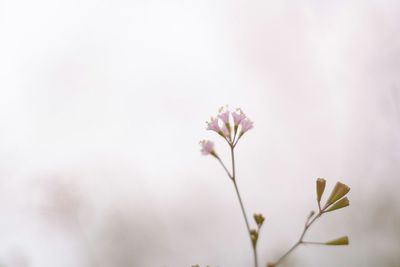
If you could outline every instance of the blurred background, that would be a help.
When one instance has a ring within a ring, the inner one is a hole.
[[[274,260],[297,240],[309,211],[316,208],[314,182],[319,176],[328,180],[327,192],[338,180],[351,186],[349,208],[325,215],[307,235],[307,240],[324,241],[348,234],[351,244],[347,247],[301,247],[285,262],[286,266],[400,266],[400,197],[398,193],[400,168],[400,2],[393,0],[307,1],[210,1],[40,0],[36,1],[0,0],[0,266],[5,267],[175,267],[192,265],[230,267],[252,266],[252,252],[233,187],[216,160],[200,155],[198,141],[205,138],[214,140],[219,154],[228,161],[228,148],[216,134],[205,131],[205,121],[215,114],[220,106],[241,107],[255,123],[255,128],[242,138],[237,148],[237,178],[248,214],[263,213],[266,219],[259,242],[259,256],[261,265]]]

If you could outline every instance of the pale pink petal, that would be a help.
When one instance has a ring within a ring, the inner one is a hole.
[[[241,120],[240,124],[241,126],[242,131],[243,133],[248,131],[249,130],[253,128],[253,122],[246,118],[246,119]]]
[[[230,110],[229,112],[228,110],[224,112],[219,114],[218,117],[225,123],[223,124],[228,124],[230,119]]]
[[[246,118],[246,115],[239,109],[238,108],[238,112],[233,112],[232,114],[234,122],[234,126],[235,124],[236,126],[240,124],[240,122]]]
[[[200,140],[201,149],[201,153],[204,155],[215,154],[214,149],[214,143],[208,140],[202,140],[201,142]]]
[[[226,137],[230,136],[230,132],[228,128],[224,125],[223,125],[221,129],[222,132],[225,137]]]
[[[216,118],[211,118],[210,122],[207,122],[208,128],[207,126],[207,130],[211,130],[217,132],[217,133],[221,131],[220,127],[218,123],[218,119]]]

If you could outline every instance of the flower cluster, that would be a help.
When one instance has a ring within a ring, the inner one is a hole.
[[[211,117],[210,121],[206,122],[207,124],[206,129],[213,131],[217,133],[226,140],[231,147],[235,147],[240,138],[248,131],[253,128],[253,123],[243,112],[239,107],[235,111],[231,111],[227,108],[221,107],[219,113],[216,117]],[[206,155],[210,154],[216,156],[212,142],[207,140],[200,141],[202,155]]]

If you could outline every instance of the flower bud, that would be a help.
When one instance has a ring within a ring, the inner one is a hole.
[[[237,107],[236,112],[233,112],[232,115],[234,122],[234,127],[235,125],[237,130],[237,127],[240,123],[242,120],[246,118],[246,116],[239,107],[238,109]]]
[[[253,216],[256,223],[259,228],[261,227],[265,219],[262,214],[254,214]]]
[[[242,128],[242,130],[241,135],[242,135],[249,130],[253,128],[253,122],[251,121],[247,118],[243,119],[240,123],[240,124]]]
[[[215,151],[214,148],[214,143],[208,140],[203,140],[198,143],[201,145],[201,153],[204,155],[211,155],[215,157],[216,158],[218,158],[218,156]]]
[[[346,197],[344,198],[343,198],[338,201],[334,204],[328,209],[324,212],[328,212],[343,208],[349,206],[349,201],[347,197]]]
[[[348,237],[346,236],[344,236],[339,238],[323,243],[326,245],[348,245],[349,243]]]
[[[316,182],[316,186],[317,198],[318,203],[320,203],[322,195],[323,195],[325,189],[326,181],[326,180],[322,178],[318,178]]]
[[[224,137],[229,137],[229,139],[231,134],[229,128],[225,125],[224,124],[221,128],[221,132],[219,132],[220,135]]]
[[[224,112],[223,113],[221,109],[219,116],[218,114],[218,116],[226,126],[228,124],[230,123],[230,114],[231,114],[229,110],[227,110]]]
[[[221,131],[218,121],[218,118],[215,118],[211,117],[210,121],[205,123],[207,123],[207,128],[205,129],[210,130],[217,132],[217,134],[220,130]]]
[[[337,182],[328,199],[325,205],[324,209],[335,202],[340,199],[347,194],[350,190],[350,188],[346,185],[342,183],[338,182]]]
[[[250,229],[250,235],[253,247],[256,247],[257,242],[258,238],[258,232],[256,230],[252,229],[251,231]]]

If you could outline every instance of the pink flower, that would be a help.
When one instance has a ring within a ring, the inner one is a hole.
[[[207,122],[208,127],[205,129],[210,130],[217,132],[218,134],[221,130],[220,127],[218,123],[218,118],[211,118],[210,122]]]
[[[210,155],[210,154],[216,157],[216,154],[214,148],[214,143],[212,141],[206,140],[202,140],[201,142],[200,140],[201,149],[201,153],[204,155]]]
[[[228,110],[224,112],[219,114],[218,117],[223,121],[225,125],[228,124],[229,124],[230,114],[230,110],[229,112]]]
[[[237,109],[237,111],[232,113],[233,118],[234,122],[235,127],[236,126],[240,124],[240,122],[246,118],[246,116],[242,111],[241,109]],[[240,113],[237,113],[238,112]]]
[[[253,128],[253,122],[251,121],[247,118],[246,118],[242,120],[241,120],[240,124],[241,126],[242,134]]]
[[[228,137],[230,136],[230,130],[226,127],[228,126],[223,125],[221,129],[221,130],[223,134],[223,136]]]

